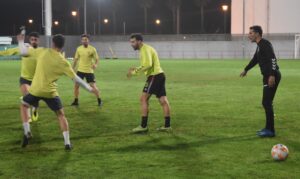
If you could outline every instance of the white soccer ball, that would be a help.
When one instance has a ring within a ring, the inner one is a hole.
[[[273,147],[271,151],[271,154],[274,160],[278,161],[282,161],[286,160],[287,156],[288,158],[289,151],[287,147],[285,145],[281,144],[278,144],[274,146]]]

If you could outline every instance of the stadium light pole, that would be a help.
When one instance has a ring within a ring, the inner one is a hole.
[[[80,34],[80,20],[79,13],[79,9],[71,11],[71,15],[75,18],[76,22],[75,26],[76,26],[78,32],[76,33]]]
[[[86,0],[84,0],[84,33],[87,34],[87,11]]]
[[[227,21],[227,13],[229,6],[227,5],[222,5],[222,9],[224,13],[224,34],[226,34],[226,33],[227,23],[226,25]]]
[[[245,0],[243,0],[243,29],[242,27],[243,31],[243,46],[242,44],[243,48],[243,57],[245,60],[245,52],[246,54],[245,49]]]
[[[126,33],[126,22],[124,20],[123,25],[123,34],[125,37]]]
[[[161,33],[161,29],[159,27],[161,24],[161,20],[160,19],[156,19],[155,22],[155,23],[157,27],[157,32],[158,34]]]
[[[106,29],[105,26],[107,26],[110,22],[110,20],[106,18],[103,19],[103,25],[104,23],[102,30],[103,28],[103,31],[102,33],[105,33],[105,30],[104,29]]]
[[[52,26],[52,0],[42,0],[42,26],[44,27],[46,39],[46,47],[50,47],[51,45]]]

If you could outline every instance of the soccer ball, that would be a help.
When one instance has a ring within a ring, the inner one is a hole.
[[[289,151],[287,147],[285,145],[281,144],[278,144],[274,146],[273,147],[271,151],[271,154],[274,160],[278,161],[282,161],[286,160],[287,156],[288,158]]]

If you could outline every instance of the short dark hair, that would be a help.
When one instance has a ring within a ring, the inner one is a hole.
[[[39,38],[39,33],[37,32],[31,32],[29,35],[29,37],[34,37]]]
[[[88,38],[89,40],[90,36],[89,34],[83,34],[82,33],[81,38],[87,37],[85,38]]]
[[[61,34],[57,34],[53,36],[52,39],[53,44],[54,42],[55,47],[60,48],[58,49],[62,49],[64,47],[65,41],[65,37]]]
[[[143,41],[143,37],[142,34],[138,33],[134,34],[132,34],[130,38],[131,39],[135,39],[139,41]]]
[[[257,25],[253,25],[255,26],[251,26],[250,29],[257,33],[259,33],[260,36],[262,36],[263,32],[262,27]]]

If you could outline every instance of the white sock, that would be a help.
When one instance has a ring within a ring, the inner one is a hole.
[[[64,139],[65,146],[66,145],[70,145],[71,143],[70,142],[69,131],[64,131],[63,133]]]
[[[29,120],[31,117],[31,110],[32,109],[28,108],[28,114]]]
[[[30,132],[32,132],[30,130],[30,126],[29,122],[24,122],[23,124],[24,132],[25,136],[26,135]]]

